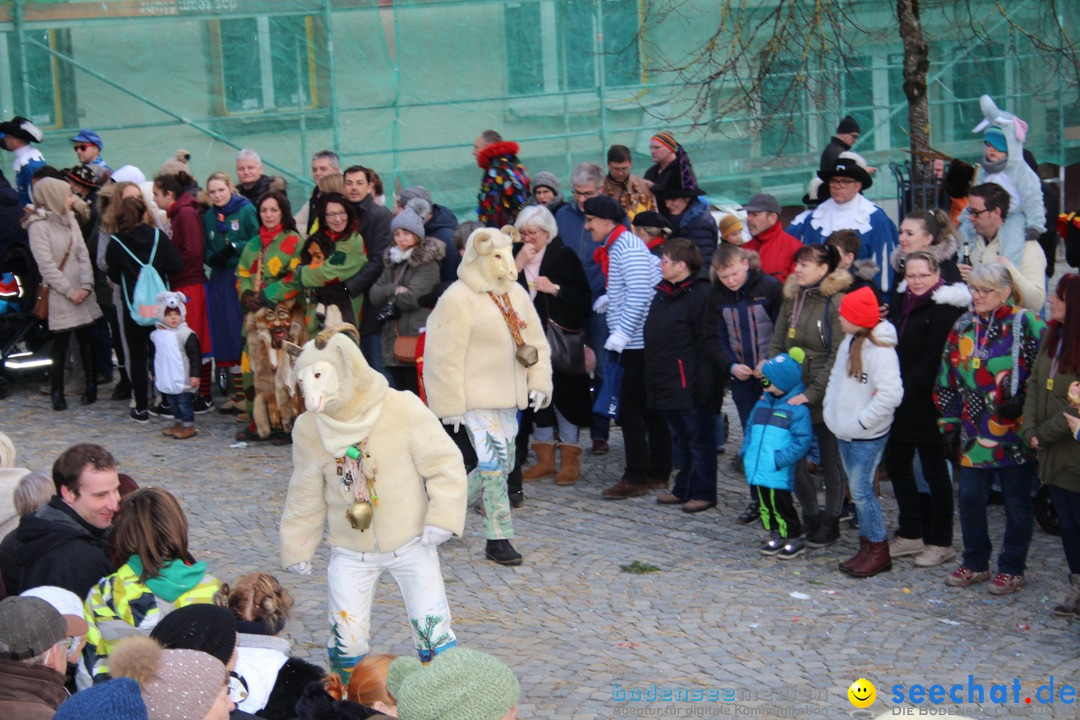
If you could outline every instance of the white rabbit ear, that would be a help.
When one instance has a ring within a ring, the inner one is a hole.
[[[990,119],[984,119],[976,126],[972,130],[973,133],[977,134],[985,130],[990,124]]]

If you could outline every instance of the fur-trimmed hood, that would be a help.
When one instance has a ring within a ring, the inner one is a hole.
[[[845,291],[850,288],[855,280],[847,270],[837,269],[825,276],[816,288],[821,296],[830,297]],[[798,294],[800,287],[795,276],[791,274],[785,282],[783,291],[784,299],[793,299]]]
[[[851,273],[854,277],[864,281],[873,281],[880,270],[875,260],[871,259],[862,259],[855,261],[851,267]]]
[[[480,168],[486,170],[494,158],[505,155],[513,157],[516,162],[516,157],[519,151],[519,146],[517,142],[501,141],[490,144],[483,148],[477,156],[477,163]]]
[[[952,233],[948,233],[941,242],[937,242],[922,250],[934,257],[940,267],[944,261],[954,259],[957,254],[958,248],[956,237]],[[890,257],[890,266],[894,271],[899,272],[901,260],[905,258],[908,253],[903,252],[902,248],[898,246],[893,252]]]
[[[430,262],[440,262],[446,255],[446,246],[443,241],[433,236],[426,236],[419,245],[412,248],[412,252],[405,261],[410,268],[415,268]],[[391,258],[391,251],[396,245],[391,243],[384,252],[384,263],[389,266],[394,264]]]
[[[930,298],[937,304],[957,307],[966,310],[970,308],[972,299],[968,286],[961,282],[950,284],[945,284],[935,290]],[[907,283],[904,279],[897,287],[897,293],[903,295],[907,289]]]

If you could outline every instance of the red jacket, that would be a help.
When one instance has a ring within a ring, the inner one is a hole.
[[[740,247],[744,249],[756,251],[760,257],[760,266],[764,272],[777,278],[783,283],[793,269],[794,255],[803,245],[800,241],[783,231],[782,223],[778,222]]]
[[[171,241],[183,262],[183,269],[169,276],[169,284],[172,289],[205,283],[207,279],[204,270],[204,229],[197,202],[190,194],[185,193],[176,199],[166,212],[171,224]]]

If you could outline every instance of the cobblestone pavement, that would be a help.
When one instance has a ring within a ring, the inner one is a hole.
[[[1079,716],[1074,705],[1040,705],[1033,691],[1053,678],[1056,692],[1079,677],[1077,625],[1052,616],[1052,606],[1065,596],[1067,573],[1059,540],[1037,529],[1029,556],[1028,587],[1013,597],[993,597],[983,587],[955,590],[942,584],[946,569],[917,569],[907,557],[882,576],[860,581],[844,577],[835,566],[857,549],[857,532],[845,528],[841,542],[789,562],[759,556],[760,527],[741,527],[733,520],[747,500],[745,485],[721,456],[719,507],[693,516],[645,497],[618,502],[601,501],[599,492],[621,472],[622,438],[614,431],[610,456],[584,458],[583,480],[575,487],[557,488],[550,483],[529,483],[527,506],[514,512],[517,548],[526,556],[521,568],[502,568],[484,560],[480,519],[470,510],[465,537],[447,542],[441,553],[458,642],[496,654],[514,669],[523,685],[519,718],[701,717],[749,714],[765,717],[847,717],[855,711],[846,696],[848,685],[863,676],[878,687],[872,714],[890,711],[894,684],[963,683],[962,714],[975,717]],[[128,420],[125,404],[108,400],[56,414],[34,381],[23,380],[2,403],[4,431],[15,441],[20,466],[47,467],[64,447],[78,441],[102,442],[137,481],[173,490],[188,511],[193,551],[224,581],[254,570],[274,571],[296,596],[295,618],[286,630],[296,654],[324,662],[326,546],[315,559],[315,576],[303,579],[278,569],[277,526],[291,468],[290,448],[260,444],[230,448],[239,423],[215,413],[198,417],[199,436],[184,442],[162,437],[163,419],[143,426]],[[373,652],[411,653],[404,606],[392,577],[384,576],[374,604]],[[698,702],[629,702],[634,693],[655,693],[705,692]],[[967,702],[968,675],[986,688],[985,706]],[[989,692],[991,683],[1009,684],[1008,706],[993,706]],[[656,565],[660,571],[638,575],[619,568],[635,561]],[[989,507],[993,538],[1002,537],[1002,507]],[[890,487],[884,486],[886,518],[896,519]],[[1017,703],[1012,696],[1014,678],[1021,682]],[[920,708],[942,711],[956,705]]]

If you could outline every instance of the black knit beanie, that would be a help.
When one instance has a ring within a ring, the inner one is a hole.
[[[219,660],[227,666],[237,645],[237,627],[235,618],[231,610],[212,604],[194,604],[173,611],[164,616],[151,632],[151,637],[158,641],[165,649],[187,649],[205,652]]]

